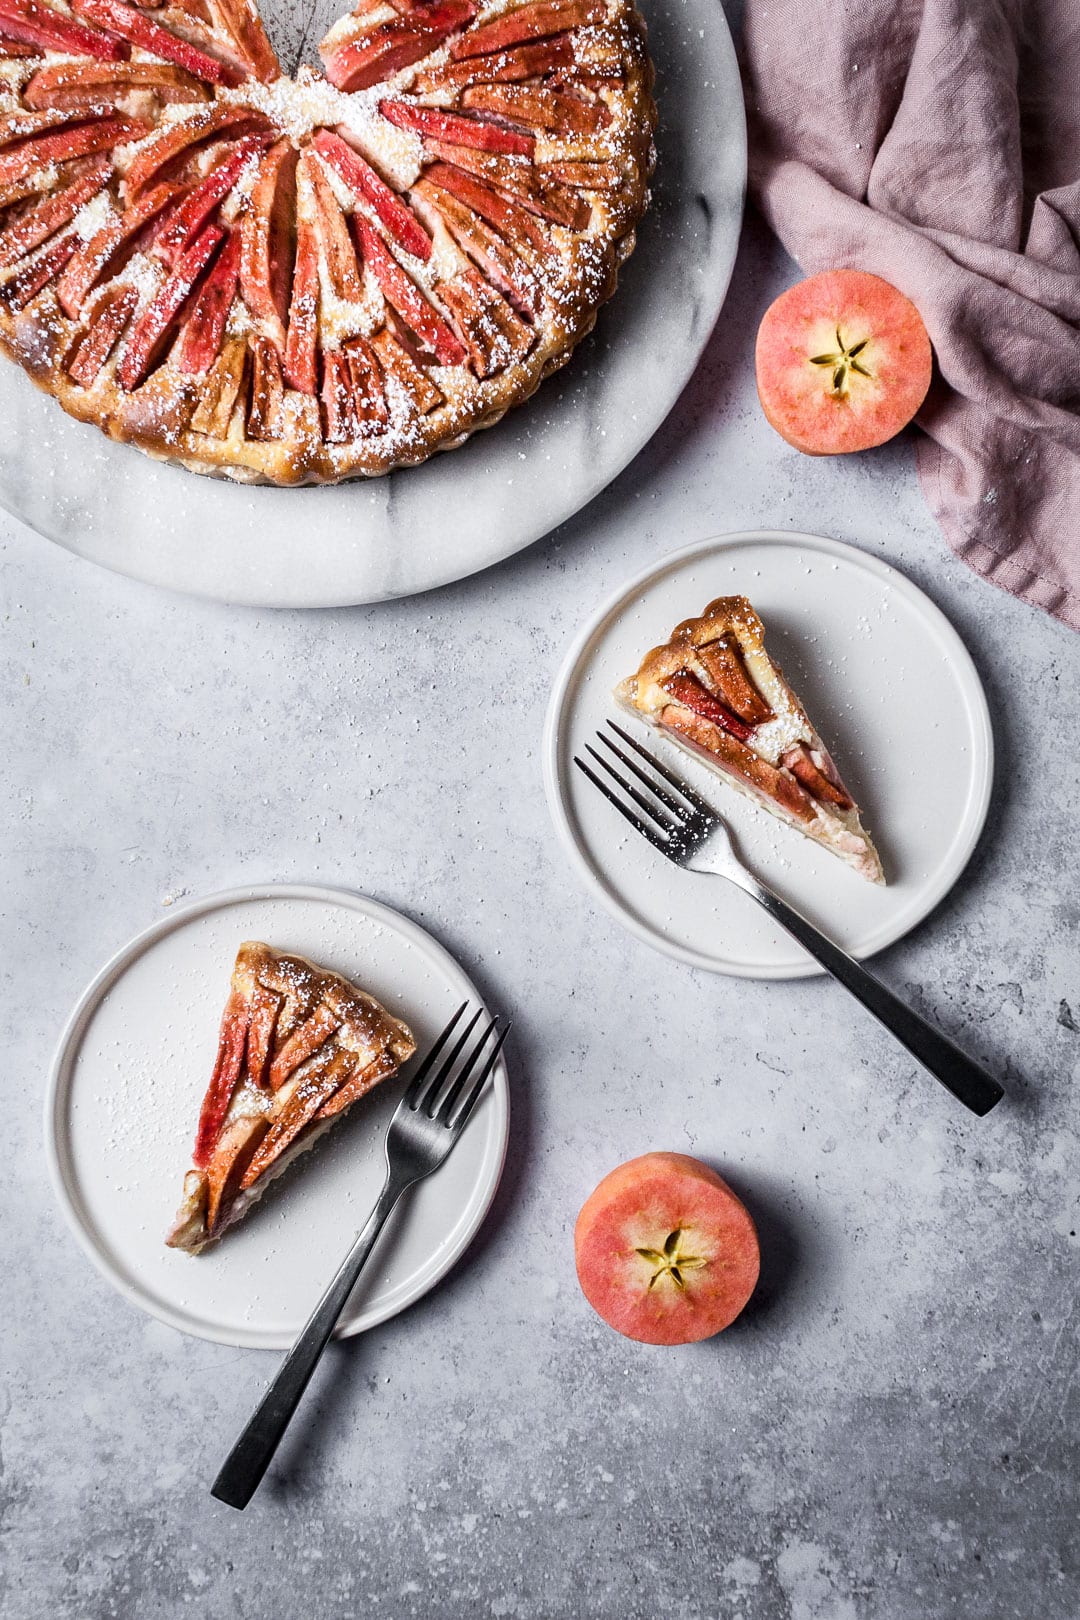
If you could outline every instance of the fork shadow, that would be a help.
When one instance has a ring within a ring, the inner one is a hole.
[[[945,916],[968,917],[967,928],[980,928],[979,913],[987,907],[995,866],[1012,846],[1012,821],[1016,806],[1015,783],[1021,779],[1026,745],[1015,718],[1009,683],[1011,671],[1000,667],[992,656],[984,655],[977,614],[979,600],[970,606],[967,600],[945,602],[931,563],[908,564],[905,571],[934,602],[943,608],[957,628],[976,667],[992,717],[994,757],[990,798],[985,822],[969,861],[949,891],[906,937],[875,956],[871,969],[889,982],[945,1033],[985,1064],[1005,1086],[1005,1095],[988,1118],[999,1121],[1016,1113],[1036,1121],[1057,1080],[1050,1048],[1045,1048],[1046,1069],[1022,1072],[976,1013],[966,1017],[954,1006],[950,1013],[947,999],[951,974],[945,973],[934,983],[896,983],[904,969],[908,944],[939,926]]]
[[[361,1407],[362,1383],[373,1389],[366,1348],[368,1332],[394,1330],[392,1321],[369,1331],[329,1342],[302,1405],[286,1433],[261,1489],[264,1498],[285,1500],[304,1477],[313,1462],[327,1452],[342,1429],[341,1413]],[[524,1035],[519,1026],[508,1038],[503,1049],[509,1083],[511,1128],[503,1170],[492,1204],[468,1248],[439,1283],[405,1312],[414,1321],[424,1313],[443,1309],[446,1296],[464,1287],[466,1270],[482,1262],[519,1201],[533,1133],[531,1090],[527,1082],[529,1062]],[[500,1009],[504,998],[471,961],[468,972],[486,1006]],[[444,940],[425,918],[413,917],[460,961],[469,959],[464,943]],[[361,1300],[377,1274],[377,1250],[368,1276],[362,1275],[350,1299],[351,1306]],[[405,1203],[403,1199],[390,1218],[379,1243],[391,1244]],[[397,904],[397,910],[412,916],[407,906]]]

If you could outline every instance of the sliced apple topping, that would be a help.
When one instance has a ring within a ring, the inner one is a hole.
[[[295,1140],[342,1084],[352,1068],[351,1055],[344,1051],[336,1051],[324,1061],[315,1063],[296,1080],[294,1089],[286,1104],[262,1138],[240,1181],[241,1190],[252,1186]]]
[[[290,387],[308,395],[315,395],[318,388],[317,359],[319,305],[319,243],[316,228],[310,223],[302,220],[298,222],[295,264],[288,317],[284,367],[285,379]]]
[[[150,126],[140,120],[102,115],[74,121],[7,143],[0,155],[0,186],[23,179],[54,163],[58,163],[112,149],[118,145],[150,133]]]
[[[291,1031],[275,1055],[269,1071],[269,1083],[273,1092],[279,1090],[298,1067],[317,1052],[340,1027],[340,1020],[329,1003],[324,1001],[297,1027]]]
[[[430,258],[432,247],[430,238],[412,211],[362,156],[337,133],[327,129],[320,129],[314,138],[313,145],[323,159],[330,164],[353,193],[367,203],[392,237],[405,251],[422,260]]]
[[[218,85],[236,85],[243,77],[234,66],[206,53],[147,17],[143,12],[121,0],[72,0],[73,9],[80,18],[150,54],[180,67],[207,82]]]
[[[596,133],[611,123],[611,110],[601,101],[584,100],[581,96],[562,93],[540,86],[517,84],[482,84],[466,89],[462,97],[462,105],[470,109],[489,113],[561,136],[578,136]]]
[[[221,353],[200,386],[199,399],[191,420],[191,428],[198,433],[219,438],[225,438],[243,386],[248,365],[248,346],[245,339],[239,337],[226,341]]]
[[[773,718],[773,712],[748,673],[742,652],[735,635],[725,635],[696,649],[697,660],[702,665],[712,687],[731,711],[749,725],[756,726]]]
[[[360,335],[348,340],[344,346],[353,385],[353,407],[361,421],[362,430],[385,428],[389,418],[384,389],[383,374],[376,354],[371,344]]]
[[[810,823],[816,816],[815,804],[797,780],[786,770],[778,769],[760,757],[744,742],[714,721],[689,708],[674,703],[661,710],[660,722],[680,735],[684,741],[715,763],[719,764],[777,804],[798,823]]]
[[[440,161],[427,168],[424,177],[458,199],[498,231],[509,242],[532,253],[533,257],[541,261],[550,257],[552,250],[550,238],[534,216],[484,181],[451,163]]]
[[[385,100],[379,103],[380,113],[397,127],[446,142],[479,149],[531,157],[535,146],[534,138],[491,121],[467,117],[438,108],[396,100]]]
[[[30,59],[39,57],[43,54],[41,45],[16,40],[0,31],[0,57],[7,59]]]
[[[370,340],[386,377],[392,377],[399,385],[413,405],[422,414],[429,413],[445,402],[445,397],[433,381],[426,369],[415,361],[404,344],[387,328],[383,328]]]
[[[234,229],[229,235],[201,289],[182,330],[176,356],[179,369],[186,374],[200,374],[208,371],[218,358],[238,283],[240,248],[240,233]]]
[[[268,1070],[274,1034],[282,1006],[282,996],[257,979],[250,1001],[250,1014],[247,1038],[246,1057],[247,1079],[259,1091],[268,1091]]]
[[[682,669],[665,678],[659,684],[676,701],[729,734],[744,742],[752,735],[754,727],[746,723],[716,698],[690,670]]]
[[[359,422],[352,409],[352,380],[347,358],[341,349],[330,349],[323,354],[323,373],[321,393],[323,430],[328,443],[346,443],[354,441],[359,435]]]
[[[180,315],[194,288],[208,268],[224,239],[224,231],[210,224],[187,250],[173,271],[138,318],[117,371],[117,380],[123,389],[131,391],[144,381],[173,333]]]
[[[48,51],[101,59],[120,60],[127,56],[127,48],[123,43],[73,21],[70,17],[34,0],[0,0],[0,30],[15,40]]]
[[[447,282],[441,283],[438,290],[441,301],[450,313],[467,350],[472,369],[481,380],[493,375],[525,356],[535,339],[532,330],[517,317],[510,306],[476,269],[470,267],[459,272]]]
[[[177,205],[154,239],[153,253],[171,268],[175,264],[238,182],[246,167],[265,149],[266,137],[252,136],[223,151],[222,159]]]
[[[359,303],[363,297],[363,285],[355,247],[344,214],[319,160],[305,156],[303,163],[304,173],[310,184],[317,222],[317,231],[330,284],[335,296],[347,302]]]
[[[321,394],[325,437],[328,443],[351,443],[368,433],[385,427],[389,419],[379,362],[372,347],[362,338],[353,338],[344,348],[327,350],[323,356],[323,382]]]
[[[0,119],[0,148],[7,148],[28,138],[40,135],[74,123],[73,119],[62,111],[52,110],[30,110],[18,109],[5,113]]]
[[[297,150],[288,139],[281,139],[263,158],[247,210],[242,218],[240,277],[245,302],[254,316],[264,322],[280,353],[285,349],[285,325],[289,305],[295,248]]]
[[[520,6],[469,32],[451,43],[450,54],[453,59],[461,60],[503,51],[512,46],[546,38],[577,27],[602,21],[607,10],[602,0],[537,0],[537,2]]]
[[[805,743],[800,743],[785,752],[780,761],[798,780],[811,796],[819,802],[847,810],[854,808],[854,802],[841,781],[831,760],[822,750],[812,749]]]
[[[100,156],[88,160],[68,184],[33,206],[0,234],[0,271],[16,263],[69,223],[86,203],[104,189],[112,173],[113,165],[110,157]]]
[[[190,117],[168,125],[134,157],[125,179],[126,196],[131,199],[160,180],[173,177],[213,142],[266,134],[270,126],[266,116],[256,111],[224,104],[197,111]]]
[[[11,311],[19,312],[53,282],[69,261],[79,244],[79,238],[74,230],[52,244],[30,262],[0,289],[0,296]]]
[[[531,269],[482,218],[451,192],[442,188],[431,178],[430,174],[417,183],[412,194],[428,204],[441,216],[459,246],[473,260],[518,313],[532,320],[542,307],[543,293],[539,282]]]
[[[184,192],[178,185],[163,183],[140,197],[120,214],[114,215],[85,243],[80,244],[59,285],[58,292],[60,305],[69,317],[77,318],[89,293],[100,282],[119,273],[131,258],[150,239],[166,212]]]
[[[69,376],[80,386],[87,389],[93,385],[135,311],[139,297],[133,287],[119,286],[106,292],[98,302],[85,332],[71,356],[67,365]]]
[[[284,382],[279,351],[274,342],[263,336],[255,336],[251,343],[252,365],[247,417],[247,433],[251,439],[269,441],[279,438],[281,430],[281,414],[284,397]]]
[[[541,171],[542,178],[548,182],[586,192],[606,192],[618,190],[623,178],[619,170],[613,163],[604,161],[561,161],[546,162]]]
[[[479,83],[516,82],[536,78],[554,69],[571,65],[574,57],[572,40],[569,34],[559,34],[550,39],[516,47],[491,55],[448,62],[417,76],[411,88],[420,93],[460,89]]]
[[[264,1114],[240,1114],[223,1129],[207,1169],[207,1198],[204,1218],[208,1229],[214,1230],[223,1212],[242,1190],[243,1180],[270,1127],[270,1123]]]
[[[320,49],[327,77],[339,89],[350,92],[369,88],[419,61],[439,46],[448,36],[471,20],[477,10],[470,0],[444,0],[438,3],[411,8],[408,15],[385,23],[344,43]]]
[[[262,22],[254,5],[247,0],[206,0],[206,11],[216,30],[227,37],[236,53],[249,67],[254,77],[264,83],[271,83],[281,76],[280,64],[267,36]]]
[[[484,179],[514,200],[531,213],[573,230],[581,230],[587,225],[591,212],[589,203],[559,184],[542,186],[536,168],[516,158],[429,141],[429,150],[478,178]]]
[[[230,1103],[240,1077],[247,1035],[248,1011],[246,999],[235,990],[230,993],[222,1018],[216,1061],[199,1116],[193,1159],[196,1168],[204,1169],[213,1151],[226,1117]]]
[[[424,351],[432,355],[439,364],[450,366],[463,364],[466,358],[466,349],[421,291],[396,261],[374,229],[358,215],[352,215],[351,222],[364,262],[371,270],[387,302],[417,339]]]
[[[383,1054],[340,1084],[320,1106],[316,1115],[316,1120],[328,1119],[344,1111],[381,1081],[395,1073],[399,1066],[397,1059],[391,1054]]]
[[[22,90],[22,98],[29,107],[75,109],[106,104],[125,108],[129,100],[137,111],[137,97],[150,94],[163,104],[205,101],[210,94],[205,85],[181,68],[154,62],[126,62],[120,63],[77,61],[49,65],[36,71]]]

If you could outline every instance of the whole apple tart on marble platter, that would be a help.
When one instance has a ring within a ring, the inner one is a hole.
[[[630,0],[362,0],[320,43],[325,76],[306,66],[285,77],[252,0],[173,0],[160,6],[103,0],[0,0],[0,344],[68,413],[160,458],[238,481],[289,485],[377,475],[454,447],[528,397],[592,328],[599,307],[612,293],[646,204],[655,117],[643,22]]]

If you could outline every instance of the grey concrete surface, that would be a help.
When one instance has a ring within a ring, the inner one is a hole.
[[[1078,638],[969,575],[947,552],[918,494],[908,441],[845,463],[805,461],[775,438],[758,413],[750,369],[755,323],[794,269],[750,219],[729,303],[693,383],[655,441],[602,498],[556,535],[492,572],[436,594],[370,610],[272,615],[176,599],[93,569],[5,519],[2,536],[4,889],[0,1048],[5,1056],[2,1571],[4,1620],[327,1617],[556,1620],[1073,1620],[1080,1611],[1077,1418],[1078,1082],[1080,979],[1077,970]],[[130,1310],[83,1261],[51,1200],[41,1149],[41,1096],[49,1054],[71,1002],[104,957],[178,898],[266,877],[353,884],[415,916],[459,955],[495,1002],[512,1010],[513,1139],[504,1182],[479,1241],[445,1284],[402,1318],[333,1350],[263,1489],[242,1517],[210,1500],[207,1486],[274,1359],[186,1339]],[[548,688],[569,637],[597,599],[662,551],[708,533],[760,524],[816,530],[859,545],[907,570],[953,618],[975,655],[994,710],[999,759],[991,821],[970,869],[933,918],[879,961],[882,973],[1003,1075],[1009,1099],[983,1123],[968,1118],[826,982],[738,983],[688,971],[632,940],[580,890],[557,848],[543,802],[537,745]],[[759,1219],[766,1259],[759,1293],[741,1323],[715,1341],[668,1352],[631,1344],[602,1327],[577,1292],[570,1240],[577,1208],[600,1176],[623,1158],[660,1146],[694,1152],[725,1170]]]

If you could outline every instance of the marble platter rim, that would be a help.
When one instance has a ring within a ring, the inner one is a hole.
[[[385,478],[322,488],[284,490],[213,480],[155,461],[68,417],[9,360],[0,362],[0,505],[41,534],[77,555],[143,583],[236,606],[315,609],[362,605],[436,589],[492,566],[548,535],[594,499],[637,455],[671,411],[699,361],[724,302],[737,251],[745,193],[746,126],[739,69],[726,17],[704,0],[686,0],[676,9],[646,8],[658,73],[657,99],[661,112],[654,197],[614,298],[600,310],[596,330],[531,399],[461,448]]]
[[[875,954],[907,935],[931,914],[951,890],[971,858],[986,821],[993,784],[994,739],[986,693],[970,654],[949,618],[908,576],[879,557],[836,539],[792,530],[762,529],[708,536],[652,561],[614,591],[575,634],[554,681],[545,718],[542,747],[543,778],[548,807],[560,846],[591,896],[638,939],[687,965],[736,979],[787,980],[823,975],[825,970],[778,930],[782,950],[750,957],[682,944],[637,910],[645,891],[636,887],[648,865],[618,874],[615,862],[596,858],[575,809],[576,788],[568,739],[576,720],[575,704],[605,635],[636,605],[646,603],[649,589],[690,566],[724,552],[758,544],[813,552],[855,568],[899,596],[943,650],[941,665],[955,678],[958,701],[969,725],[963,813],[934,875],[892,918],[865,928],[863,936],[838,940],[860,960]],[[772,824],[772,819],[729,792],[717,803],[733,824],[739,844],[751,833],[750,817]],[[811,862],[835,863],[835,858],[777,824],[769,829],[790,838],[785,858],[795,870]],[[706,796],[719,787],[710,771],[672,750],[670,764],[688,775]],[[628,669],[606,670],[601,702],[606,713],[616,713],[608,691]],[[682,882],[695,880],[656,857],[660,872]],[[701,610],[709,595],[702,591],[702,600],[686,601],[677,619]],[[784,894],[784,876],[762,865],[756,868]],[[734,901],[756,917],[754,903],[730,889]],[[619,827],[611,828],[609,848],[618,845]],[[829,930],[829,917],[820,914],[814,919]],[[631,847],[642,842],[628,830]],[[817,721],[828,732],[828,714]],[[657,627],[656,640],[670,631]]]
[[[71,1120],[82,1047],[101,1008],[140,960],[169,937],[219,913],[268,902],[342,908],[370,930],[369,950],[385,928],[396,935],[400,960],[411,955],[451,996],[448,1007],[467,1000],[486,1009],[487,1002],[463,967],[444,945],[411,918],[383,902],[346,887],[281,882],[246,884],[199,897],[137,932],[100,967],[79,996],[61,1032],[49,1069],[44,1102],[44,1147],[50,1183],[68,1228],[93,1267],[127,1303],[174,1329],[197,1338],[242,1348],[288,1349],[314,1301],[284,1285],[286,1322],[252,1327],[218,1318],[199,1301],[200,1274],[195,1270],[150,1283],[131,1237],[105,1231],[88,1203],[101,1200],[100,1184],[88,1195],[85,1174],[80,1186],[79,1153]],[[414,1304],[442,1281],[471,1246],[494,1201],[505,1163],[510,1127],[510,1090],[505,1058],[499,1058],[486,1095],[469,1125],[476,1144],[470,1161],[463,1153],[464,1139],[442,1170],[426,1180],[418,1191],[428,1197],[421,1214],[431,1251],[420,1272],[398,1282],[385,1275],[395,1236],[388,1232],[369,1268],[369,1279],[342,1315],[334,1336],[347,1338],[382,1324]],[[348,1204],[348,1226],[320,1257],[317,1281],[323,1287],[362,1223],[379,1187]],[[318,1178],[286,1176],[282,1189],[292,1199],[295,1186],[310,1192],[316,1208],[339,1195],[346,1176],[351,1197],[357,1170],[341,1166],[341,1173],[320,1171],[326,1186],[317,1188]],[[464,1206],[457,1207],[444,1172],[458,1161],[465,1179],[476,1169]],[[144,1184],[124,1209],[125,1222],[134,1225],[158,1194]],[[268,1224],[254,1247],[259,1264],[275,1259],[274,1239]],[[175,1205],[187,1161],[176,1163],[168,1200]],[[187,1099],[178,1107],[185,1139],[195,1120]],[[251,1261],[245,1258],[228,1280],[250,1281]],[[382,1128],[380,1123],[368,1139],[377,1141],[376,1172],[381,1179]],[[203,1261],[168,1250],[168,1255],[197,1268]],[[237,1230],[238,1236],[267,1212],[258,1209]],[[206,1009],[206,1021],[216,1031],[220,1007]],[[176,1297],[191,1279],[194,1303]],[[100,1076],[102,1057],[95,1054],[88,1072]],[[289,1212],[294,1223],[313,1206]],[[221,985],[221,1005],[228,986]]]

